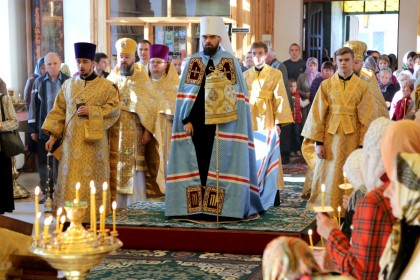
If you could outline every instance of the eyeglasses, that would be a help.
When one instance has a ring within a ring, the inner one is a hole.
[[[156,64],[157,65],[167,63],[164,61],[149,61],[149,64],[153,64],[151,65]]]

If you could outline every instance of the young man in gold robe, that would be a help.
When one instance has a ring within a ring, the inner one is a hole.
[[[353,40],[351,41],[347,41],[343,46],[349,48],[354,52],[354,57],[353,72],[360,78],[364,80],[369,84],[370,90],[373,95],[374,99],[374,103],[372,109],[376,115],[376,117],[388,117],[389,113],[386,104],[386,102],[380,89],[379,84],[376,77],[376,73],[373,71],[364,67],[363,66],[364,60],[364,56],[367,49],[367,45],[361,41]]]
[[[323,81],[315,97],[305,125],[302,134],[305,138],[302,150],[306,159],[305,153],[309,150],[304,147],[315,147],[316,157],[313,168],[314,172],[311,188],[311,195],[307,205],[309,209],[315,206],[321,206],[321,184],[325,184],[325,205],[331,205],[337,213],[337,206],[342,206],[343,191],[338,186],[343,183],[343,165],[348,155],[362,145],[365,133],[370,123],[377,115],[372,110],[375,101],[369,85],[353,73],[353,51],[346,47],[338,49],[335,55],[338,71],[329,79]]]
[[[120,117],[110,131],[110,162],[111,174],[110,187],[112,192],[116,191],[117,202],[118,208],[124,208],[138,201],[146,199],[145,171],[147,170],[145,158],[145,146],[153,140],[153,134],[155,129],[156,111],[156,99],[153,87],[144,69],[135,65],[135,60],[136,42],[129,38],[121,38],[116,42],[116,46],[118,57],[118,64],[110,74],[107,79],[115,83],[119,90],[119,96],[121,112]],[[160,193],[158,189],[156,191]]]
[[[285,125],[293,123],[293,119],[288,98],[281,71],[266,64],[265,62],[268,50],[267,45],[263,42],[254,42],[251,46],[251,54],[255,65],[243,73],[249,94],[252,127],[253,131],[259,131],[275,129],[280,135],[280,125]],[[283,171],[280,158],[279,157],[277,184],[277,188],[281,190],[284,186]]]
[[[169,151],[172,132],[172,127],[177,93],[180,80],[177,72],[173,64],[168,61],[169,49],[166,45],[155,44],[150,46],[149,76],[155,89],[158,100],[157,120],[156,124],[155,137],[160,145],[149,144],[147,151],[147,163],[151,180],[150,184],[157,183],[162,193],[165,193],[165,182],[167,162],[169,158]]]
[[[117,90],[110,81],[98,76],[94,72],[94,60],[96,44],[84,43],[75,43],[75,52],[79,75],[65,81],[58,93],[53,107],[45,119],[42,129],[50,138],[45,145],[46,151],[51,151],[58,138],[62,138],[62,154],[59,165],[57,184],[54,197],[54,208],[62,207],[66,201],[73,201],[76,197],[76,184],[80,182],[79,196],[81,201],[90,202],[90,180],[94,182],[97,189],[96,193],[97,207],[102,204],[102,196],[100,190],[103,183],[109,181],[109,147],[107,131],[117,120],[120,112]],[[83,217],[83,222],[89,222],[89,205]],[[109,214],[110,203],[108,199],[106,209]]]

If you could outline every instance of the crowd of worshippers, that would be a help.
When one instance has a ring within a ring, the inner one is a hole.
[[[54,200],[54,209],[75,198],[77,182],[82,187],[76,191],[82,200],[89,201],[90,194],[97,189],[110,192],[109,201],[116,201],[119,208],[125,208],[136,202],[148,199],[165,202],[165,216],[192,219],[206,222],[233,221],[257,217],[272,207],[280,205],[280,191],[284,185],[282,165],[288,163],[291,157],[303,157],[309,166],[302,193],[309,209],[325,204],[332,208],[332,214],[320,213],[316,215],[318,233],[327,241],[325,250],[313,250],[305,243],[292,238],[279,238],[269,244],[264,254],[263,267],[264,279],[299,279],[307,277],[338,274],[361,279],[417,279],[416,270],[420,264],[419,224],[420,220],[420,154],[420,112],[420,55],[410,51],[403,57],[403,69],[396,69],[397,57],[367,50],[367,45],[360,41],[348,41],[330,57],[325,51],[321,63],[314,56],[303,61],[300,45],[292,44],[289,49],[290,59],[283,62],[277,60],[275,51],[262,42],[253,42],[245,58],[245,65],[235,56],[221,18],[205,17],[200,20],[201,51],[189,57],[170,58],[169,46],[125,38],[116,41],[117,63],[108,73],[108,55],[96,51],[96,45],[84,42],[75,43],[74,48],[78,72],[72,75],[56,53],[50,52],[37,61],[35,72],[26,84],[24,98],[28,109],[29,149],[37,158],[40,184],[45,200],[47,192]],[[5,114],[0,123],[0,132],[16,129],[17,117],[6,95],[3,102]],[[14,211],[11,171],[2,168],[2,177],[10,188],[0,204],[0,213]],[[339,187],[348,178],[353,190],[350,195]],[[0,151],[2,166],[11,167],[11,160]],[[343,217],[341,225],[331,216]],[[257,142],[265,145],[266,149],[257,149]],[[82,221],[90,221],[86,214]]]

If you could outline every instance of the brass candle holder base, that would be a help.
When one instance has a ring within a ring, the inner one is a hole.
[[[122,242],[116,237],[118,235],[115,231],[108,235],[108,231],[101,233],[95,233],[84,228],[82,224],[82,220],[83,214],[87,206],[86,202],[78,202],[67,202],[65,207],[68,219],[71,221],[69,228],[64,232],[55,231],[53,235],[47,234],[47,236],[43,235],[41,241],[36,241],[30,246],[30,251],[44,259],[54,268],[62,272],[67,279],[77,280],[81,280],[85,279],[93,267],[97,265],[109,254],[122,246]]]

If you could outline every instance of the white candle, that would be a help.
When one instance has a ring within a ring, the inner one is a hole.
[[[322,194],[321,198],[321,200],[322,198],[321,203],[323,209],[325,205],[325,184],[322,184],[321,187],[321,192],[322,192],[321,196]]]
[[[80,200],[79,191],[80,187],[80,183],[79,181],[76,185],[76,198],[79,202]]]
[[[113,223],[113,230],[115,233],[116,229],[116,211],[117,205],[116,201],[113,201],[112,205]]]
[[[313,232],[312,229],[309,229],[308,233],[309,237],[310,247],[313,248],[313,243],[312,236]]]

